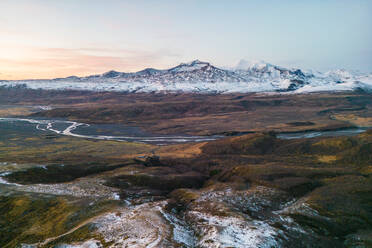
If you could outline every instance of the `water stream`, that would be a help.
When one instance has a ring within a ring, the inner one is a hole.
[[[0,118],[0,125],[12,125],[16,129],[16,123],[19,129],[22,125],[26,126],[33,125],[36,129],[40,131],[81,138],[104,140],[127,141],[147,143],[161,145],[191,142],[211,141],[223,137],[218,135],[210,136],[175,135],[157,135],[145,132],[136,127],[133,127],[115,124],[88,124],[71,121],[61,120],[32,119],[30,118]]]

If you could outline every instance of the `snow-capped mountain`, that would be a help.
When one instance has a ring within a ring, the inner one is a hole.
[[[274,65],[261,61],[252,62],[242,61],[233,69],[222,69],[214,66],[207,62],[196,60],[189,63],[183,63],[170,69],[160,70],[149,68],[136,72],[130,73],[111,71],[101,74],[84,77],[71,76],[66,78],[60,78],[48,80],[30,80],[8,81],[0,81],[0,87],[7,87],[22,86],[34,89],[59,90],[79,90],[102,91],[145,92],[189,92],[202,93],[265,92],[285,92],[302,93],[320,91],[340,91],[360,89],[367,90],[372,90],[372,74],[368,74],[354,73],[343,70],[338,70],[325,73],[306,71],[298,69],[290,69]]]
[[[132,83],[140,82],[149,84],[154,83],[158,83],[164,85],[177,83],[181,82],[194,83],[206,82],[207,83],[213,83],[227,81],[231,82],[244,81],[239,75],[231,71],[220,69],[211,65],[212,64],[196,60],[189,63],[183,63],[175,67],[165,70],[159,70],[151,68],[148,68],[138,72],[132,73],[125,73],[113,71],[110,71],[100,75],[97,75],[81,78],[81,81],[85,81],[95,79],[115,79],[123,82]]]

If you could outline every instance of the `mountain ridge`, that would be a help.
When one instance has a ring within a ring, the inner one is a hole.
[[[34,89],[59,90],[115,91],[132,92],[177,92],[200,93],[231,93],[238,92],[242,93],[253,92],[282,92],[303,93],[321,91],[344,91],[360,89],[367,91],[372,91],[372,74],[353,73],[345,70],[336,70],[324,73],[309,71],[304,71],[298,68],[287,68],[260,61],[252,62],[241,61],[235,68],[229,69],[225,69],[217,67],[208,62],[198,60],[194,60],[188,63],[182,63],[174,67],[161,70],[152,68],[148,68],[135,72],[121,72],[113,70],[104,73],[82,77],[72,76],[64,78],[47,79],[39,80],[22,80],[12,81],[6,80],[0,81],[0,87],[8,87],[23,86]]]

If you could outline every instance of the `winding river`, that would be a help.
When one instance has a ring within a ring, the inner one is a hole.
[[[132,127],[115,124],[88,124],[71,121],[61,120],[29,119],[31,118],[0,118],[0,124],[11,125],[15,128],[15,123],[18,127],[33,125],[38,130],[44,132],[50,132],[62,135],[71,136],[82,138],[103,140],[128,141],[146,143],[161,145],[181,143],[192,142],[212,141],[224,137],[219,135],[209,136],[176,135],[156,135],[147,133],[136,127]]]
[[[126,141],[146,143],[160,145],[183,143],[190,142],[199,142],[216,140],[225,137],[220,135],[206,136],[178,135],[156,135],[145,132],[139,128],[115,124],[88,124],[71,121],[54,119],[54,120],[23,118],[0,118],[0,130],[4,124],[8,129],[25,128],[32,126],[36,131],[53,133],[61,135],[71,136],[81,138],[103,140]],[[280,133],[276,136],[281,139],[288,139],[311,138],[323,136],[327,137],[344,136],[352,136],[366,131],[369,128],[350,128],[346,129],[329,131],[310,131],[287,133]]]

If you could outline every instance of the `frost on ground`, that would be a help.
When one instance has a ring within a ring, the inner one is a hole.
[[[196,247],[286,247],[290,246],[295,247],[301,247],[301,242],[294,246],[293,240],[299,240],[304,236],[311,240],[316,236],[309,236],[308,231],[304,229],[290,217],[287,215],[288,211],[281,211],[299,203],[294,199],[282,191],[262,186],[252,186],[245,190],[237,190],[228,186],[221,189],[210,189],[202,190],[198,198],[188,205],[184,213],[184,217],[186,221],[197,236]],[[297,212],[302,214],[302,208]],[[312,210],[309,207],[307,211]]]
[[[147,203],[140,205],[115,211],[104,215],[96,219],[92,224],[97,228],[97,232],[101,234],[105,240],[105,242],[112,242],[111,247],[166,247],[171,244],[169,239],[171,236],[171,228],[169,224],[162,216],[160,211],[166,202],[159,202],[157,203]]]
[[[104,181],[96,179],[89,180],[85,179],[78,179],[74,181],[69,183],[53,184],[37,184],[26,186],[22,186],[16,189],[20,191],[30,192],[50,194],[57,195],[68,195],[76,197],[93,197],[111,199],[116,200],[120,199],[117,192],[114,188],[108,187],[103,185]]]
[[[129,199],[120,199],[119,194],[112,188],[103,185],[104,181],[98,178],[85,177],[68,183],[55,184],[9,185],[9,187],[16,187],[18,191],[34,192],[58,195],[70,195],[76,197],[97,197],[116,200],[118,204],[117,208],[88,220],[84,225],[88,224],[93,232],[103,239],[108,247],[227,247],[299,247],[318,240],[318,236],[307,228],[297,223],[290,215],[295,214],[320,219],[327,218],[322,216],[308,205],[305,198],[295,199],[282,190],[262,186],[246,185],[244,189],[227,184],[218,184],[198,190],[192,189],[184,189],[185,192],[193,193],[193,200],[179,210],[172,207],[172,199],[142,203],[135,206],[135,200],[129,204],[123,204]],[[92,240],[81,241],[61,244],[56,247],[71,248],[79,247],[93,248],[104,247],[100,241]],[[72,233],[81,227],[77,226],[68,232],[59,236],[44,241],[45,244],[58,238]]]
[[[287,247],[293,243],[284,243],[294,237],[309,236],[309,233],[305,230],[286,214],[294,211],[301,214],[316,215],[316,211],[307,206],[305,202],[288,197],[278,190],[256,185],[246,190],[237,190],[227,187],[219,190],[207,189],[199,191],[200,196],[184,210],[179,212],[169,208],[169,200],[143,203],[138,205],[121,206],[112,211],[93,218],[87,223],[104,241],[108,247],[206,247],[240,247],[244,248],[269,247]],[[102,242],[95,240],[88,240],[62,244],[56,247],[69,248],[94,248],[103,247]],[[274,223],[280,223],[280,228]],[[301,247],[301,245],[292,247]]]
[[[1,176],[5,176],[7,174],[5,173],[0,174],[0,185],[1,184],[8,185],[16,188],[17,191],[30,192],[47,194],[58,195],[62,195],[78,197],[84,197],[103,198],[115,200],[119,200],[120,198],[119,194],[117,189],[113,188],[103,185],[105,181],[100,179],[94,178],[83,178],[77,179],[71,182],[66,183],[50,184],[41,184],[23,185],[14,183],[10,183]]]
[[[110,247],[173,247],[177,246],[186,247],[272,247],[276,245],[276,230],[264,221],[248,220],[242,216],[237,215],[231,216],[218,216],[208,213],[194,210],[187,213],[187,219],[193,221],[187,223],[181,220],[171,213],[165,212],[166,200],[161,202],[145,203],[140,205],[123,208],[117,210],[103,215],[95,219],[90,223],[96,228],[96,232],[100,234],[104,239],[106,243],[111,243]],[[79,246],[63,246],[66,247],[81,247]]]
[[[69,244],[64,244],[56,246],[56,248],[101,248],[103,247],[101,243],[99,241],[93,240],[89,240],[81,243]]]
[[[194,228],[197,230],[201,237],[198,243],[198,246],[203,247],[257,247],[276,247],[276,242],[275,238],[276,234],[275,229],[262,221],[246,221],[243,217],[237,216],[216,216],[206,213],[191,211],[188,214],[190,218],[194,219],[197,223]]]
[[[237,189],[232,185],[223,184],[193,191],[197,197],[181,211],[174,209],[170,203],[170,199],[159,201],[142,203],[135,206],[135,200],[129,204],[122,204],[112,211],[93,218],[86,223],[111,247],[229,247],[285,247],[305,237],[307,243],[316,240],[316,235],[297,223],[290,216],[294,213],[313,218],[326,218],[321,216],[306,203],[306,198],[294,199],[283,191],[263,186],[249,186],[245,189]],[[78,179],[68,183],[52,184],[17,185],[8,185],[8,187],[14,187],[19,191],[71,196],[78,197],[87,197],[111,199],[126,203],[129,199],[120,199],[119,192],[115,189],[104,185],[104,180],[92,177]],[[87,240],[83,242],[62,244],[58,247],[70,248],[81,247],[93,248],[102,247],[103,244],[95,240]],[[292,247],[302,247],[298,245]]]
[[[194,247],[196,244],[196,239],[194,230],[193,230],[188,226],[186,222],[180,219],[176,216],[174,214],[168,213],[161,209],[161,212],[163,216],[170,224],[173,230],[173,240],[187,247]]]
[[[269,225],[268,222],[251,218],[252,217],[241,212],[248,212],[248,208],[251,212],[262,212],[263,209],[270,209],[276,199],[275,194],[270,188],[258,187],[245,191],[238,191],[227,188],[223,190],[215,191],[209,191],[203,192],[197,200],[193,202],[186,213],[186,218],[193,228],[199,235],[198,246],[203,247],[275,247],[278,245],[276,239],[278,232],[275,228]],[[262,197],[257,197],[260,192]]]

